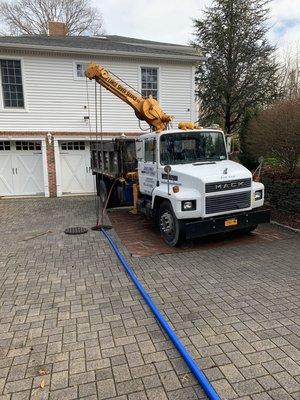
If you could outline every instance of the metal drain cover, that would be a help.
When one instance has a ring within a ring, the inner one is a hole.
[[[75,235],[83,234],[87,233],[88,229],[81,227],[71,227],[64,230],[65,235],[66,234]]]

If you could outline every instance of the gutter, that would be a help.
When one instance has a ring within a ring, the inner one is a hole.
[[[107,57],[111,56],[115,57],[115,56],[127,58],[129,57],[134,58],[152,58],[168,60],[175,60],[193,62],[199,62],[204,61],[205,58],[202,56],[191,56],[183,54],[169,54],[145,53],[131,52],[112,50],[105,50],[89,49],[68,47],[54,46],[44,46],[28,44],[4,43],[0,43],[0,49],[28,50],[43,52],[48,51],[65,54],[67,52],[71,54],[77,54],[79,53],[89,55],[104,55]]]

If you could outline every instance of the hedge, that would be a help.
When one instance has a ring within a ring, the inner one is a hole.
[[[265,201],[275,208],[279,210],[286,211],[294,213],[300,213],[300,185],[296,180],[292,181],[279,179],[276,179],[276,176],[272,177],[266,176],[268,177],[263,177],[262,181],[265,186]]]

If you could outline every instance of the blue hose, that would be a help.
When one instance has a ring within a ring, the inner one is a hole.
[[[174,345],[181,355],[193,373],[195,377],[207,395],[210,400],[220,400],[220,398],[204,374],[188,352],[185,348],[168,323],[161,314],[158,309],[153,302],[151,298],[147,293],[138,279],[134,273],[132,269],[112,238],[104,229],[100,229],[105,237],[106,237],[121,263],[132,280],[140,293],[153,313],[156,318],[159,322],[169,337]]]

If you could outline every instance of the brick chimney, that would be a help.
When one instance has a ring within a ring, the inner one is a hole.
[[[66,36],[66,27],[65,23],[61,22],[49,21],[48,26],[49,37],[50,36]]]

